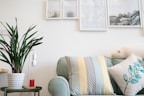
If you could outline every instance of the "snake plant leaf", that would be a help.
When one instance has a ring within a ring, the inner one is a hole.
[[[5,62],[10,64],[11,66],[11,63],[5,54],[1,51],[0,52],[0,56],[4,57],[3,58],[3,60],[1,57],[1,60]]]
[[[6,24],[4,24],[1,22],[0,22],[6,30],[8,32],[8,36],[7,36],[9,40],[5,39],[5,37],[0,34],[0,56],[1,56],[0,60],[7,63],[11,66],[13,74],[14,73],[21,73],[26,60],[29,54],[34,47],[43,43],[41,42],[43,38],[44,37],[37,37],[36,35],[38,31],[31,32],[35,29],[36,25],[34,25],[30,26],[22,36],[20,39],[18,28],[17,19],[18,18],[15,18],[16,24],[15,26],[11,25],[10,24],[6,22]]]
[[[4,28],[5,28],[9,35],[11,35],[11,33],[9,29],[3,24],[4,23],[0,21],[0,22]],[[6,22],[7,26],[10,26],[7,24]]]

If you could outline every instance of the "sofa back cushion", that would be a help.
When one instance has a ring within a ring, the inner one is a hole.
[[[67,62],[68,68],[69,82],[71,95],[103,95],[109,95],[113,94],[113,89],[110,81],[109,76],[107,69],[107,67],[104,56],[100,56],[86,57],[79,56],[75,57],[69,56],[67,56],[65,57]]]

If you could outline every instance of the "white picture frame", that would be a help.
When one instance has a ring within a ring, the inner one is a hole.
[[[60,0],[46,0],[46,19],[61,19],[62,17],[62,10],[61,9],[62,5],[62,1]]]
[[[106,4],[106,0],[80,0],[80,15],[79,13],[80,17],[80,31],[106,31],[108,30],[107,26],[108,28],[107,23],[107,15]]]
[[[63,19],[78,19],[78,0],[63,0]]]
[[[140,4],[141,3],[142,12],[143,11],[144,13],[144,0],[141,0]]]
[[[107,0],[108,12],[108,26],[111,27],[142,27],[141,13],[140,8],[140,1],[138,0]]]

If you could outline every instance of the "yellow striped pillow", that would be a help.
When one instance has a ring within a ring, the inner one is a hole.
[[[113,94],[113,91],[111,83],[109,77],[105,60],[104,56],[87,57],[73,56],[67,56],[65,57],[68,64],[69,80],[71,95],[103,95],[109,95]]]

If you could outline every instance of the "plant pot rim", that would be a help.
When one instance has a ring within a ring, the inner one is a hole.
[[[26,73],[8,73],[8,75],[15,75],[24,74]]]

